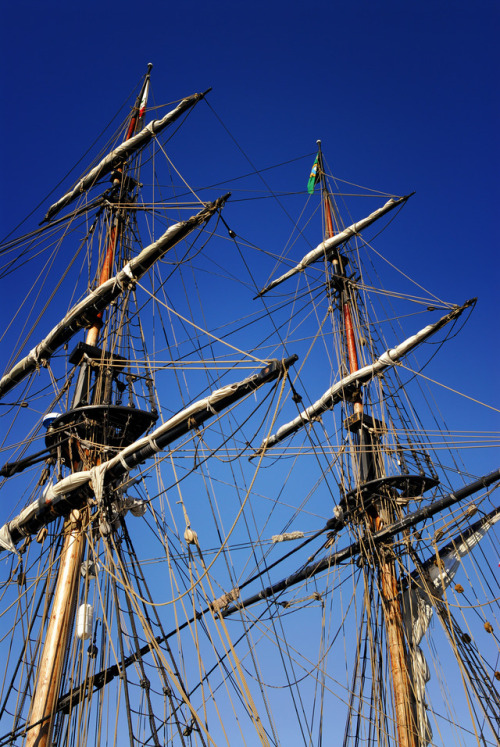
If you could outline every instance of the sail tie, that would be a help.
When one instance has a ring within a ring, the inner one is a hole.
[[[189,524],[186,527],[184,534],[184,539],[188,545],[192,544],[199,548],[199,544],[197,532],[193,530]],[[187,515],[185,511],[183,512]],[[184,509],[184,504],[183,507]]]
[[[32,359],[34,362],[36,370],[39,372],[40,366],[47,367],[47,358],[40,358],[40,354],[42,346],[40,343],[32,349],[29,354],[28,357]],[[50,357],[54,351],[53,349],[48,346],[44,346],[44,353]]]
[[[239,587],[235,587],[230,591],[222,595],[218,598],[210,602],[210,606],[213,611],[218,612],[228,607],[230,603],[237,600],[240,595],[240,591]]]
[[[273,543],[280,543],[278,542],[300,539],[304,537],[304,531],[294,531],[277,535],[273,535],[271,539]]]
[[[127,472],[131,472],[129,471],[133,468],[129,465],[128,465],[122,452],[121,452],[117,455],[119,461],[123,467],[126,471]]]
[[[344,511],[341,505],[335,505],[333,509],[333,513],[336,520],[339,521],[343,521],[344,519]]]
[[[103,463],[95,466],[90,469],[90,480],[91,484],[97,504],[100,509],[103,505],[104,484],[105,474],[107,470],[107,464]]]
[[[129,261],[122,269],[121,272],[115,275],[115,280],[114,287],[118,287],[122,291],[128,290],[132,288],[137,282],[138,278],[134,274]]]
[[[19,557],[21,557],[20,553],[15,546],[12,540],[8,524],[6,524],[0,528],[0,548],[15,553]]]
[[[154,438],[152,434],[146,437],[147,441],[149,444],[153,452],[157,453],[161,451],[162,447],[158,446],[156,439]]]

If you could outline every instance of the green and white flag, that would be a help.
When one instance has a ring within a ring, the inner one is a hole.
[[[319,164],[319,153],[318,153],[312,167],[308,182],[307,188],[308,194],[313,194],[315,185],[319,180],[318,166]]]

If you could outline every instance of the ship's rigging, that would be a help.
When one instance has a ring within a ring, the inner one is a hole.
[[[49,208],[41,227],[4,245],[5,274],[44,250],[43,283],[24,304],[37,318],[24,324],[23,339],[0,382],[7,420],[3,490],[11,509],[0,530],[0,546],[4,549],[2,593],[5,667],[0,693],[1,745],[168,744],[321,744],[327,740],[346,745],[496,744],[499,723],[498,586],[492,571],[492,539],[499,514],[493,495],[500,471],[473,476],[447,451],[449,436],[442,428],[432,435],[416,414],[424,399],[415,384],[421,371],[410,355],[432,343],[438,350],[476,302],[447,303],[411,286],[389,297],[365,269],[364,254],[372,261],[367,234],[404,207],[409,197],[361,192],[363,205],[380,197],[380,205],[343,222],[341,201],[319,149],[309,183],[309,205],[320,199],[324,235],[309,217],[294,232],[287,257],[272,266],[277,254],[238,234],[225,189],[207,199],[192,193],[189,204],[173,203],[158,180],[159,162],[166,154],[164,135],[209,93],[186,97],[148,125],[149,67],[117,143]],[[50,284],[68,298],[42,319],[38,309]],[[496,445],[488,434],[456,434],[456,438]],[[63,269],[57,256],[70,237],[73,248]],[[385,332],[394,318],[403,323],[405,334]],[[432,317],[416,324],[415,307]],[[303,252],[294,246],[311,234]]]

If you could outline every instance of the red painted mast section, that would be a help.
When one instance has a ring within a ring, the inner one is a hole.
[[[152,66],[149,62],[147,74],[133,110],[131,118],[124,141],[125,142],[131,138],[142,125],[145,115],[147,99],[149,90],[150,73]],[[99,286],[103,284],[111,277],[121,225],[120,215],[116,215],[109,233],[108,240],[108,244],[99,279]],[[97,343],[99,332],[102,326],[102,312],[97,317],[95,324],[89,329],[87,334],[86,343],[95,347]],[[113,182],[113,186],[120,190],[120,186],[123,176],[123,166],[119,166],[115,171]]]
[[[342,307],[346,344],[348,356],[350,373],[356,372],[359,368],[358,359],[355,340],[355,336],[349,299],[345,297]],[[318,163],[322,184],[326,230],[326,238],[332,238],[335,234],[332,215],[332,207],[324,178],[324,174],[321,151]],[[361,400],[355,402],[355,412],[362,412],[362,407]],[[340,275],[344,276],[344,269],[338,260],[334,260],[337,264]]]

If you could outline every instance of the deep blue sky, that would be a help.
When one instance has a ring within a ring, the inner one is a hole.
[[[389,258],[445,300],[460,302],[477,295],[480,301],[466,328],[426,373],[469,395],[496,406],[498,399],[498,337],[499,203],[498,101],[500,14],[499,0],[396,2],[366,0],[215,2],[138,2],[19,0],[3,3],[1,36],[3,113],[1,124],[0,232],[2,236],[54,188],[135,88],[150,61],[154,63],[152,92],[158,104],[213,87],[209,102],[258,169],[313,151],[319,137],[336,176],[399,195],[417,191],[393,229],[401,254]],[[453,429],[499,430],[498,414],[437,390]],[[200,160],[220,159],[220,173],[237,174],[249,169],[235,148],[219,153],[215,147]],[[9,319],[11,306],[24,295],[21,279],[1,286],[3,313]],[[471,472],[485,473],[497,466],[492,452],[464,454]],[[290,185],[290,189],[305,188],[309,163],[301,185]],[[269,225],[270,246],[275,238]],[[42,218],[48,202],[37,213]]]
[[[498,49],[500,9],[497,2],[302,2],[204,3],[136,2],[18,2],[4,5],[1,37],[3,58],[2,97],[4,101],[1,200],[2,229],[7,229],[46,195],[96,137],[141,78],[148,62],[153,62],[153,93],[157,102],[171,101],[213,85],[210,103],[258,169],[314,150],[320,136],[330,165],[337,176],[397,194],[418,192],[405,210],[401,230],[401,256],[391,258],[441,297],[458,302],[479,295],[479,305],[461,338],[463,354],[450,352],[451,386],[494,405],[496,397],[498,360],[498,144]],[[234,148],[234,165],[226,152],[208,156],[220,159],[229,176],[248,168]],[[495,428],[493,412],[464,409],[464,418],[484,418],[479,427]]]

